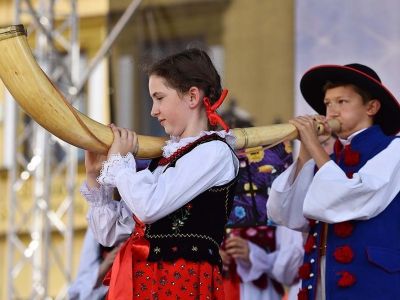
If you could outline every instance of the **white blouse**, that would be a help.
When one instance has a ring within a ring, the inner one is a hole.
[[[315,163],[312,159],[305,164],[293,183],[293,180],[297,165],[297,161],[283,173],[273,182],[267,205],[268,217],[278,223],[293,229],[308,232],[308,223],[306,217],[330,223],[336,223],[351,220],[367,220],[376,216],[386,208],[400,191],[400,139],[394,139],[389,146],[367,162],[358,172],[353,174],[353,178],[348,178],[335,162],[331,161],[323,165],[314,176],[314,167]]]
[[[238,172],[239,166],[237,157],[229,147],[221,141],[214,141],[199,145],[175,162],[175,167],[159,166],[152,173],[147,169],[136,172],[136,162],[130,153],[125,158],[118,154],[111,156],[109,160],[104,163],[98,181],[101,185],[99,189],[94,188],[89,191],[85,180],[79,190],[89,203],[89,210],[86,217],[93,234],[103,246],[111,246],[126,240],[132,232],[135,224],[132,214],[146,224],[152,223],[168,215],[211,187],[223,185],[234,179]],[[234,146],[235,138],[232,134],[224,131],[212,132],[202,131],[199,136],[180,139],[176,137],[172,137],[163,148],[163,156],[168,158],[177,150],[205,135],[216,133],[225,139],[230,146]],[[122,200],[118,201],[110,200],[114,187],[117,187]]]

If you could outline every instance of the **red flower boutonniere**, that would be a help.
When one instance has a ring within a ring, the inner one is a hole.
[[[298,276],[299,274],[300,279],[305,280],[309,278],[310,277],[311,269],[311,264],[308,262],[299,267]]]
[[[308,300],[307,289],[308,288],[303,287],[303,288],[299,290],[299,292],[297,296],[298,296],[298,300]]]
[[[348,287],[352,285],[356,282],[355,276],[347,271],[342,271],[344,272],[340,272],[337,274],[342,274],[342,276],[339,280],[338,282],[338,286],[343,287]]]
[[[308,218],[309,219],[307,219],[310,226],[311,227],[315,227],[316,225],[316,220]]]
[[[304,246],[305,251],[307,254],[311,254],[316,247],[316,245],[314,237],[311,235],[310,234],[305,245]]]
[[[350,236],[354,228],[354,226],[349,221],[345,221],[345,222],[338,223],[334,225],[334,233],[338,236],[342,238],[346,238]]]
[[[349,170],[346,174],[347,177],[351,179],[351,177],[352,179],[355,172],[355,170]]]
[[[338,247],[333,254],[333,255],[336,260],[337,261],[341,263],[346,264],[352,261],[354,257],[354,253],[351,247],[347,245],[346,245],[342,247]]]
[[[346,145],[343,155],[343,159],[346,166],[355,166],[359,164],[360,160],[360,158],[359,157],[361,152],[359,151],[353,151],[350,146],[349,144],[347,147]]]

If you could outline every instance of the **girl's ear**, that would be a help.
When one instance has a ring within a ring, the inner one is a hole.
[[[194,86],[189,89],[188,94],[190,98],[189,101],[189,106],[190,108],[194,108],[198,106],[198,105],[202,103],[202,95],[201,91],[196,87]]]
[[[366,104],[367,106],[367,114],[368,116],[372,116],[376,115],[376,114],[379,110],[381,106],[381,104],[379,100],[374,99],[370,101]]]

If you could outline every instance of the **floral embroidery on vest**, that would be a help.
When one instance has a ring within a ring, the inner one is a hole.
[[[185,222],[190,214],[190,209],[193,207],[191,203],[188,203],[188,204],[171,214],[169,217],[173,220],[172,225],[172,229],[176,232],[180,232],[179,226],[180,227],[184,226]]]

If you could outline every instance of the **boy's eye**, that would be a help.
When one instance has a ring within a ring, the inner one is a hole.
[[[345,100],[340,100],[339,103],[344,104],[342,103],[347,103],[347,101]]]

